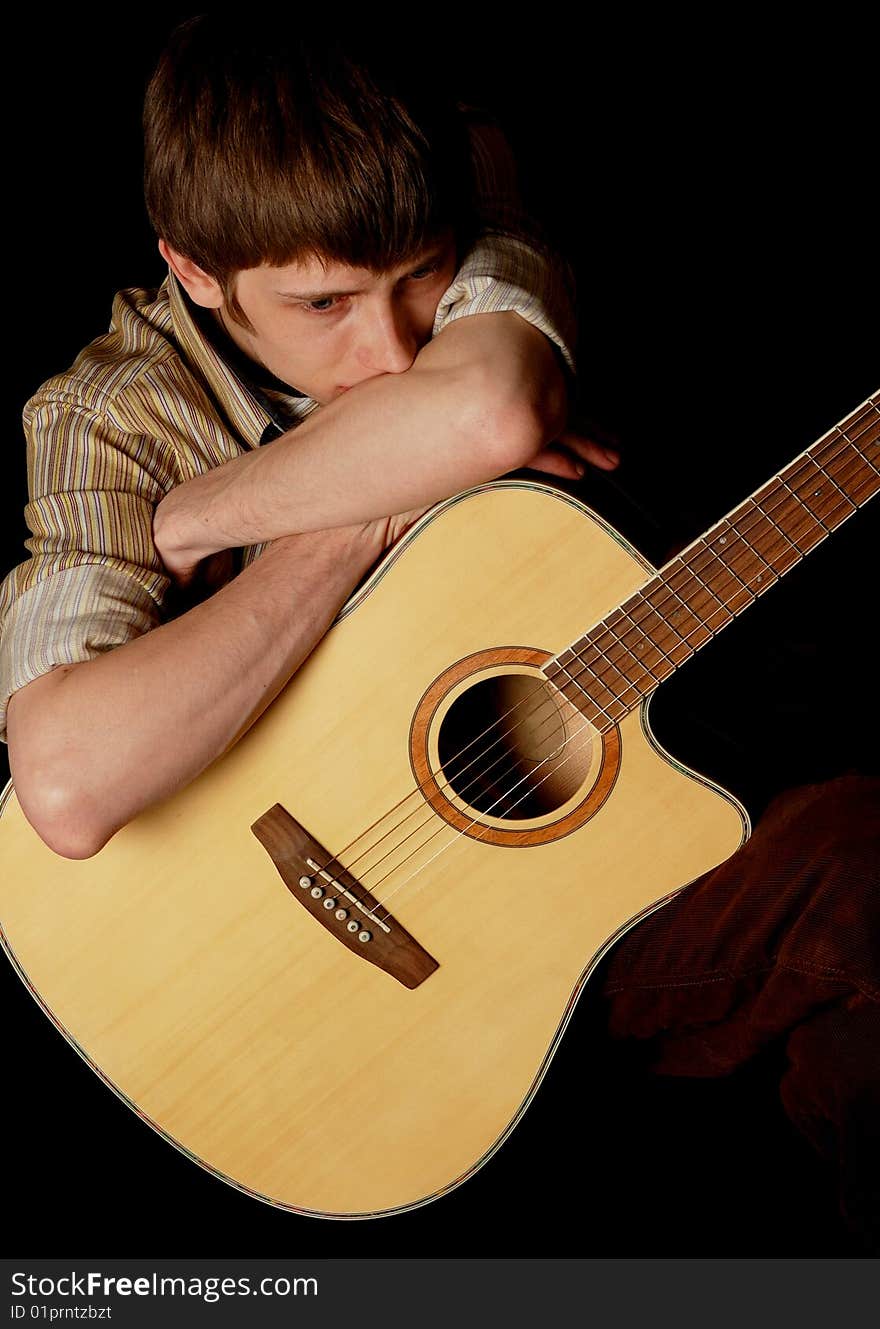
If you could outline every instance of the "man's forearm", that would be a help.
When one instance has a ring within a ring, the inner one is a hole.
[[[565,426],[567,404],[564,380],[548,339],[515,313],[470,316],[452,323],[423,348],[408,372],[371,378],[319,410],[284,437],[192,480],[170,493],[156,511],[156,542],[169,568],[176,573],[219,549],[255,544],[291,533],[346,525],[427,505],[525,464]]]
[[[269,704],[315,646],[347,598],[381,552],[382,541],[375,529],[348,528],[282,539],[220,591],[179,618],[90,661],[58,668],[21,689],[10,701],[8,724],[10,762],[20,805],[50,847],[72,858],[89,856],[136,814],[189,782],[235,742]]]

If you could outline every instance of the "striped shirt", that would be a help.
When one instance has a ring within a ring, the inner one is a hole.
[[[320,404],[305,395],[256,384],[257,368],[221,345],[171,273],[158,290],[130,289],[114,299],[110,329],[83,350],[69,369],[46,382],[24,408],[30,500],[26,509],[31,557],[10,572],[0,587],[0,735],[4,738],[7,700],[17,690],[57,666],[87,660],[157,626],[168,614],[170,583],[152,539],[153,510],[170,489],[296,426]],[[487,233],[474,242],[437,307],[432,337],[457,318],[479,313],[516,311],[554,341],[567,368],[574,374],[575,319],[573,281],[569,265],[549,251],[511,235]],[[484,220],[522,230],[524,220],[516,202],[513,158],[497,127],[477,113],[469,128]],[[242,551],[243,565],[258,557],[261,545]]]

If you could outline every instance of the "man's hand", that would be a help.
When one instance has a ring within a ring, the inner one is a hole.
[[[185,593],[194,600],[212,593],[227,583],[233,574],[234,560],[232,548],[221,550],[201,560],[193,561],[189,554],[163,549],[157,537],[156,547],[176,590]]]
[[[373,530],[377,539],[380,543],[382,553],[386,552],[423,516],[435,505],[429,505],[385,518],[376,519],[368,524]]]
[[[616,450],[605,446],[582,434],[569,430],[564,432],[549,446],[541,450],[529,464],[529,468],[568,479],[578,479],[585,474],[585,462],[606,471],[615,469],[621,460]]]
[[[204,582],[207,589],[216,589],[227,580],[231,569],[233,543],[218,550],[201,549],[191,540],[180,537],[183,527],[178,514],[185,505],[190,492],[191,481],[187,481],[169,492],[156,508],[153,520],[153,538],[155,546],[167,572],[178,591],[189,591],[194,589],[197,583]],[[197,536],[199,522],[190,520],[190,534]]]

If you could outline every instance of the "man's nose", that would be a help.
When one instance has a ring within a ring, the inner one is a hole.
[[[418,331],[413,322],[411,313],[390,304],[371,312],[358,357],[363,366],[373,374],[405,372],[412,364],[420,347]]]

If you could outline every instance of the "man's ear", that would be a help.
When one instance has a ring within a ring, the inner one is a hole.
[[[192,300],[201,307],[218,309],[223,306],[224,300],[222,289],[216,280],[204,272],[196,263],[180,254],[169,246],[164,240],[159,240],[158,246],[161,254]]]

